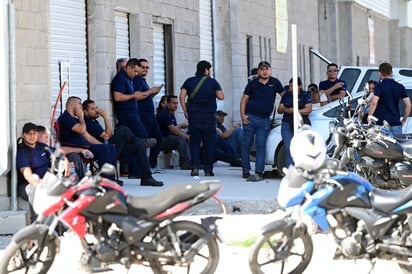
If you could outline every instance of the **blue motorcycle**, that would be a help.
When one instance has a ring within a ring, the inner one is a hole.
[[[400,267],[405,273],[412,273],[412,186],[398,190],[384,190],[373,187],[366,179],[355,173],[339,170],[339,161],[335,159],[325,159],[326,147],[321,151],[316,151],[313,139],[318,138],[312,130],[306,132],[304,138],[296,142],[300,145],[292,152],[293,140],[291,146],[291,152],[295,162],[295,166],[290,166],[281,182],[278,198],[279,203],[285,208],[286,214],[285,218],[270,223],[262,228],[259,236],[252,247],[249,257],[249,265],[252,273],[302,273],[310,263],[313,252],[313,244],[310,231],[311,226],[315,225],[318,231],[332,233],[337,245],[335,258],[358,259],[370,259],[373,266],[376,259],[397,260]],[[314,151],[308,153],[304,152],[306,147]],[[309,216],[310,222],[305,222],[305,217]],[[313,164],[322,161],[322,166]]]

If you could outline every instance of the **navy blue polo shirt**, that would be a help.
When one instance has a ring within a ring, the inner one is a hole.
[[[251,115],[256,116],[262,118],[268,118],[272,114],[274,105],[276,98],[276,93],[280,94],[284,91],[283,86],[279,80],[273,77],[265,84],[261,83],[258,78],[253,80],[248,83],[244,90],[244,94],[249,96],[248,102],[246,104],[245,115]]]
[[[298,95],[298,109],[302,109],[304,108],[306,104],[312,103],[312,99],[311,94],[310,92],[302,91],[300,91]],[[280,104],[284,104],[284,105],[289,107],[293,107],[293,93],[289,91],[285,92],[281,99]],[[293,121],[293,113],[283,113],[283,116],[282,121],[289,122],[289,121]]]
[[[103,143],[104,141],[103,137],[102,139],[101,136],[101,135],[104,131],[103,127],[102,127],[98,121],[94,119],[90,119],[89,117],[85,115],[84,118],[86,124],[87,132],[98,140]]]
[[[137,101],[139,110],[142,111],[147,111],[153,113],[154,113],[154,106],[153,97],[149,96],[145,98]],[[136,76],[133,80],[134,88],[135,91],[140,92],[144,92],[150,89],[149,85],[147,84],[146,79],[140,76]]]
[[[89,145],[85,138],[81,135],[72,130],[72,129],[75,125],[79,123],[78,119],[70,115],[71,114],[66,111],[58,118],[59,124],[60,142],[65,145],[72,146],[89,147]]]
[[[401,125],[400,118],[401,116],[399,108],[399,101],[404,98],[408,97],[405,87],[391,78],[386,78],[381,81],[377,83],[374,89],[374,94],[379,97],[379,100],[377,106],[373,115],[379,119],[377,123],[378,125],[382,125],[385,119],[391,126],[397,126]]]
[[[217,121],[216,127],[218,128],[223,132],[225,132],[227,130],[225,126],[221,123],[218,123]]]
[[[200,120],[215,121],[215,117],[217,106],[216,99],[216,95],[217,91],[222,90],[220,84],[213,78],[207,77],[200,88],[196,94],[192,99],[188,100],[188,105],[187,109],[189,117],[189,120]],[[201,79],[203,75],[188,78],[183,84],[181,88],[186,88],[188,99],[196,86]]]
[[[334,81],[327,80],[319,82],[319,90],[326,90],[330,88],[336,84],[336,83],[340,83],[340,82],[344,83],[343,87],[341,88],[339,88],[333,91],[329,96],[335,95],[339,94],[341,90],[345,90],[347,89],[346,84],[346,82],[342,80],[338,79],[337,79]]]
[[[50,160],[50,156],[48,152],[43,148],[46,146],[37,143],[35,148],[30,147],[25,145],[26,148],[18,148],[16,156],[16,164],[18,171],[19,169],[18,176],[18,183],[20,184],[24,183],[28,184],[28,183],[20,171],[21,168],[30,167],[33,173],[38,175],[41,179],[49,169],[51,163]],[[29,160],[28,151],[32,152],[31,153],[31,165]]]
[[[111,90],[112,94],[115,91],[128,95],[134,94],[135,90],[134,88],[133,79],[129,78],[125,70],[121,70],[113,79],[111,85]],[[126,114],[130,112],[137,111],[138,107],[136,100],[131,100],[123,102],[117,102],[113,100],[114,112],[118,115]]]
[[[169,111],[167,107],[160,111],[159,114],[157,116],[157,120],[162,136],[166,137],[173,134],[168,127],[168,126],[172,125],[177,126],[175,115]]]

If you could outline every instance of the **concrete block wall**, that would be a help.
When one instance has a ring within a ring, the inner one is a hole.
[[[17,126],[16,133],[19,134],[24,123],[30,121],[41,124],[46,125],[50,124],[51,111],[50,107],[51,95],[51,86],[49,62],[49,6],[48,1],[38,0],[29,1],[21,0],[14,1],[15,13],[15,25],[16,75],[16,100]]]

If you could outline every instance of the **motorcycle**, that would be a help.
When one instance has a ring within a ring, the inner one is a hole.
[[[367,104],[371,98],[360,101],[353,115],[340,115],[337,121],[330,123],[330,134],[331,138],[327,140],[328,146],[328,154],[333,158],[340,159],[340,168],[359,173],[370,181],[376,187],[388,189],[395,189],[404,188],[412,184],[412,155],[408,152],[412,147],[412,141],[409,139],[405,139],[407,135],[395,136],[390,132],[390,126],[385,121],[383,126],[376,126],[374,117],[371,117],[374,122],[367,124],[362,124],[362,115]]]
[[[92,176],[89,174],[78,182],[62,176],[63,161],[64,155],[57,149],[52,155],[52,169],[44,177],[41,184],[37,187],[34,194],[33,207],[38,216],[35,222],[17,232],[6,249],[0,261],[0,273],[47,273],[53,263],[60,246],[59,238],[56,232],[60,223],[80,238],[83,251],[80,259],[83,270],[90,272],[106,270],[111,264],[121,264],[128,270],[132,264],[142,264],[151,268],[154,273],[169,273],[177,268],[187,268],[187,273],[212,273],[216,270],[219,259],[219,248],[217,240],[221,241],[216,222],[221,217],[209,217],[201,219],[201,224],[190,221],[178,221],[174,219],[184,211],[212,197],[221,202],[215,196],[223,187],[214,182],[175,185],[156,195],[148,197],[135,197],[127,194],[120,186],[101,176],[101,174],[112,175],[116,171],[112,165],[105,164],[97,174]]]
[[[313,242],[310,234],[318,231],[325,232],[331,232],[337,246],[335,258],[354,259],[370,259],[373,269],[376,259],[396,260],[400,268],[406,273],[412,273],[412,186],[398,190],[383,190],[373,187],[366,179],[355,173],[339,170],[339,160],[327,158],[320,168],[311,170],[297,166],[290,166],[281,182],[277,201],[285,208],[285,217],[268,224],[262,228],[258,237],[251,249],[249,257],[249,266],[253,274],[272,273],[302,273],[310,263],[313,252]],[[305,217],[309,217],[310,222],[306,222]],[[310,229],[314,225],[316,229]]]

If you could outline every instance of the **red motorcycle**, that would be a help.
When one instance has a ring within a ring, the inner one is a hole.
[[[0,261],[0,273],[47,273],[53,262],[60,244],[57,231],[60,225],[77,234],[81,241],[83,251],[80,264],[84,270],[91,272],[106,270],[112,264],[123,264],[128,270],[133,263],[150,266],[154,273],[171,273],[177,268],[187,268],[187,273],[215,273],[219,260],[219,248],[217,242],[220,238],[215,221],[221,217],[209,217],[202,219],[201,224],[190,221],[176,221],[175,217],[190,208],[212,197],[219,201],[215,196],[223,187],[214,182],[176,185],[156,195],[148,197],[136,197],[127,195],[121,187],[100,175],[103,174],[114,174],[115,170],[113,166],[105,164],[97,175],[84,177],[79,183],[62,176],[63,162],[63,155],[57,148],[52,155],[52,165],[51,172],[47,173],[42,182],[36,189],[33,203],[33,207],[38,216],[35,222],[17,232],[6,249]]]

